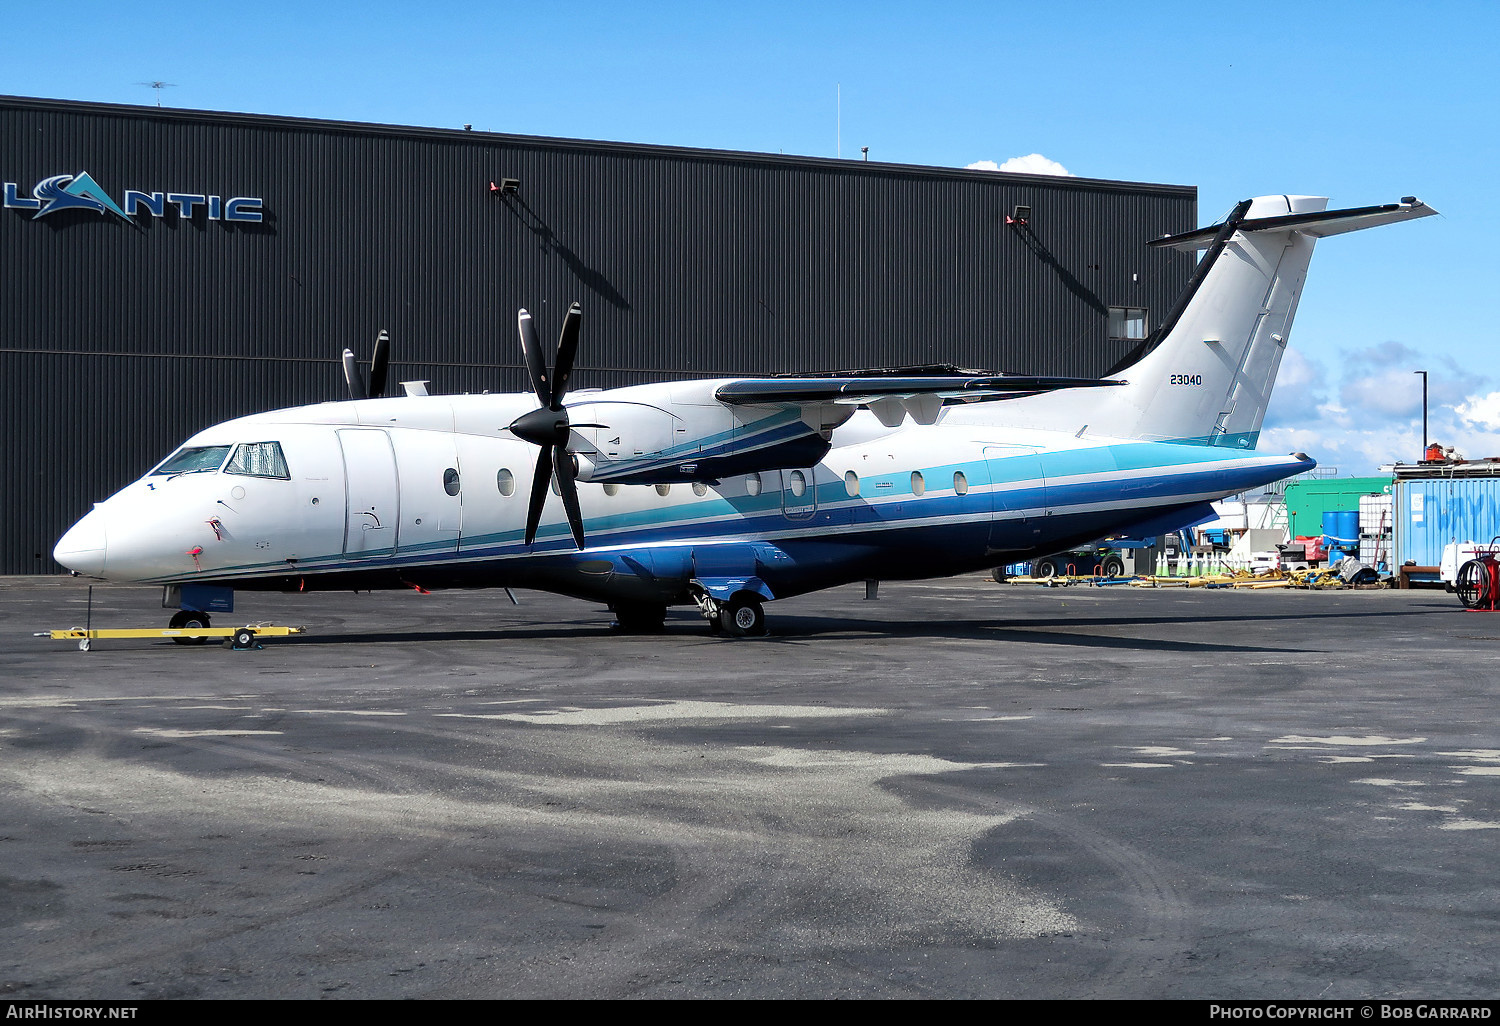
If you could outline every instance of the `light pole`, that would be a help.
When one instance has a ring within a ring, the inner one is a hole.
[[[1422,377],[1422,420],[1423,434],[1422,445],[1423,459],[1425,459],[1428,445],[1428,372],[1424,370],[1413,371]]]

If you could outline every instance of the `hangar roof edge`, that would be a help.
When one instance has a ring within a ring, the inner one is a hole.
[[[299,129],[351,134],[472,141],[507,142],[521,146],[672,156],[685,159],[757,162],[778,165],[860,172],[950,177],[972,180],[993,180],[996,175],[1010,182],[1028,182],[1062,187],[1179,195],[1196,200],[1197,186],[1139,182],[1071,176],[1036,175],[931,165],[895,163],[854,159],[687,147],[656,144],[524,135],[452,128],[425,127],[238,112],[204,110],[4,95],[0,95],[0,109],[127,117],[147,120],[221,124],[226,126]]]

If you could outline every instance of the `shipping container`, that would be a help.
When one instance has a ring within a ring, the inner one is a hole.
[[[1450,542],[1478,541],[1487,542],[1500,533],[1500,476],[1480,477],[1437,477],[1406,479],[1397,477],[1393,494],[1395,563],[1435,567],[1440,564],[1443,548]]]
[[[1371,477],[1341,478],[1300,478],[1287,485],[1285,495],[1289,530],[1291,536],[1324,534],[1323,517],[1325,513],[1359,510],[1361,496],[1389,494],[1391,487],[1391,477]]]

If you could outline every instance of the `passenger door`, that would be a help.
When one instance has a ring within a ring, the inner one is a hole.
[[[985,446],[984,455],[990,478],[993,503],[989,547],[992,552],[1021,551],[1041,542],[1045,532],[1045,519],[1049,512],[1046,479],[1040,454],[1037,449],[1021,446]]]
[[[378,429],[342,429],[337,432],[343,456],[346,503],[344,545],[344,556],[351,558],[367,558],[394,554],[397,542],[400,510],[395,458],[388,432]]]

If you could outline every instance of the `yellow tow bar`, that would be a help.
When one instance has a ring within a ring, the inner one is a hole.
[[[249,649],[257,646],[257,639],[265,637],[281,637],[303,633],[302,627],[253,624],[232,628],[185,628],[97,629],[73,628],[34,633],[38,637],[47,637],[53,640],[77,640],[79,650],[89,651],[93,640],[165,638],[183,644],[202,644],[213,638],[229,640],[234,649]]]

